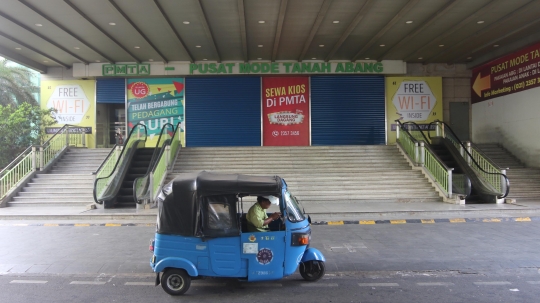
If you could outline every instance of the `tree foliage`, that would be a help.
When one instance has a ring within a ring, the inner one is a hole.
[[[14,64],[8,60],[0,58],[0,105],[12,105],[16,106],[24,103],[28,103],[36,105],[38,104],[34,96],[34,94],[39,92],[39,87],[32,82],[34,76],[32,71],[25,67]]]
[[[45,136],[45,127],[50,126],[56,123],[52,115],[55,109],[42,110],[39,106],[27,103],[23,103],[16,107],[11,105],[5,106],[0,105],[0,169],[7,165],[22,152],[31,145],[37,145],[42,143]]]

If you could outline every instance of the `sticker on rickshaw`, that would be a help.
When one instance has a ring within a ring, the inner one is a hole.
[[[273,257],[273,254],[271,250],[267,248],[261,248],[257,254],[257,260],[259,263],[260,264],[264,265],[268,264],[272,261]]]
[[[243,243],[243,254],[257,254],[258,252],[258,243]]]
[[[253,234],[251,234],[248,239],[250,242],[255,242],[257,239],[255,235]]]

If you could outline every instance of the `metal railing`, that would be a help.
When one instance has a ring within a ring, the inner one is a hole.
[[[424,142],[428,142],[428,138],[426,138],[418,125],[413,122],[408,122],[402,123],[397,119],[398,126],[396,130],[397,142],[407,154],[412,161],[418,166],[423,166],[434,181],[439,184],[440,187],[448,198],[452,196],[452,172],[453,168],[448,168],[443,161],[438,158],[436,154],[426,147]],[[418,131],[418,134],[413,135],[410,130]]]
[[[30,146],[0,172],[0,200],[4,199],[10,192],[18,187],[24,179],[35,171],[47,169],[62,153],[67,148],[75,142],[84,142],[84,140],[69,130],[73,129],[78,127],[66,124],[61,128],[50,138],[41,145],[36,145]]]
[[[156,160],[152,159],[149,169],[146,175],[135,180],[134,187],[135,201],[140,204],[144,202],[148,204],[154,202],[158,194],[158,191],[165,179],[169,170],[172,169],[173,162],[181,143],[180,136],[180,123],[178,123],[176,128],[171,124],[163,126],[154,155],[157,155]],[[171,134],[168,131],[166,136],[163,132],[169,128],[175,132]]]
[[[448,138],[460,152],[461,156],[466,160],[470,167],[476,171],[486,181],[502,195],[497,197],[501,199],[507,197],[510,187],[509,180],[506,175],[506,171],[502,170],[489,159],[485,157],[479,152],[471,147],[470,142],[464,143],[460,141],[456,134],[453,131],[444,121],[435,121],[429,124],[431,125],[435,125],[435,131],[436,135],[444,138]],[[431,133],[428,133],[429,137],[431,138]]]
[[[96,177],[94,183],[94,187],[93,191],[94,201],[99,204],[102,204],[106,197],[105,195],[108,191],[110,185],[118,185],[118,181],[117,178],[119,170],[118,168],[123,166],[127,160],[126,151],[133,147],[141,142],[146,142],[147,136],[147,127],[143,124],[138,123],[132,128],[125,144],[117,156],[112,157],[104,163],[102,165],[95,173]]]

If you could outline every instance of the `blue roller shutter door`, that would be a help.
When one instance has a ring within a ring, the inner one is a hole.
[[[374,145],[385,144],[385,94],[384,77],[374,76],[312,76],[311,81],[311,115],[312,145]]]
[[[96,85],[96,103],[106,103],[125,104],[126,94],[126,86],[124,78],[115,78],[111,79],[98,79]]]
[[[196,77],[186,79],[185,110],[186,146],[192,147],[215,146],[261,146],[261,82],[260,77]]]

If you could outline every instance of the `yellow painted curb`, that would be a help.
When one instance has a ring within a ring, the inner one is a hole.
[[[344,225],[344,222],[342,221],[330,221],[329,220],[328,225]]]
[[[82,224],[74,224],[75,227],[83,227],[90,226],[90,224],[84,224],[80,223]]]
[[[453,219],[449,219],[450,223],[465,223],[466,221],[465,219],[461,218],[455,218]]]
[[[106,223],[108,224],[105,224],[105,226],[114,227],[121,226],[121,224],[110,223]]]
[[[518,222],[531,222],[531,221],[530,217],[522,217],[520,218],[516,218],[515,221]]]
[[[390,223],[393,224],[403,224],[407,223],[406,220],[390,220]]]
[[[376,224],[374,220],[362,220],[358,222],[360,223],[358,224],[369,225]]]
[[[433,224],[435,223],[434,219],[423,219],[422,218],[421,223],[426,224]]]
[[[47,223],[49,224],[45,224],[42,226],[55,227],[59,226],[59,224],[55,224]]]

